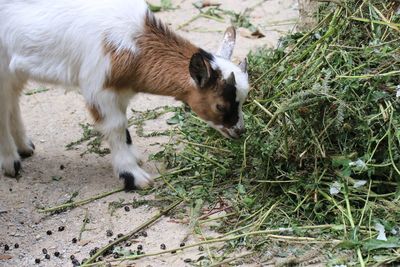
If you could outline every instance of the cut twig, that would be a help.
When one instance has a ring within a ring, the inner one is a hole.
[[[74,202],[66,203],[55,207],[42,209],[39,209],[38,212],[42,213],[46,213],[61,212],[66,210],[67,209],[73,208],[87,204],[94,201],[122,191],[124,190],[123,188],[119,188],[112,191],[99,194],[89,198]]]

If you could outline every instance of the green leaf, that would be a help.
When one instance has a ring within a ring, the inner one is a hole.
[[[400,238],[398,237],[390,237],[386,240],[388,241],[374,239],[370,239],[365,242],[364,243],[363,248],[369,251],[374,250],[386,248],[399,248],[400,246]]]

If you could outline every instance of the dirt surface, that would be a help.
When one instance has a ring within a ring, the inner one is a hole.
[[[53,86],[31,83],[25,92],[44,87],[50,90],[31,95],[24,95],[21,102],[25,124],[29,134],[36,146],[35,156],[23,161],[23,171],[20,180],[0,176],[0,266],[33,266],[35,258],[40,258],[41,262],[36,266],[72,266],[70,255],[74,255],[79,260],[89,257],[89,251],[95,247],[104,246],[119,233],[127,233],[156,214],[159,209],[143,205],[127,212],[122,208],[118,209],[111,215],[109,202],[123,200],[128,203],[134,199],[154,199],[152,195],[142,196],[135,192],[121,192],[60,214],[46,216],[37,212],[37,207],[48,207],[63,203],[69,199],[74,192],[79,193],[76,199],[83,199],[103,192],[107,192],[122,186],[122,182],[113,176],[109,155],[102,157],[96,154],[79,155],[86,149],[85,143],[72,150],[66,150],[65,145],[82,137],[81,123],[92,122],[85,108],[82,96],[74,91],[66,93],[65,88],[57,88]],[[263,46],[276,46],[279,37],[292,29],[298,17],[298,0],[271,0],[267,1],[251,0],[220,0],[221,8],[241,13],[248,7],[256,7],[250,14],[250,20],[266,37],[259,39],[246,38],[248,30],[240,27],[234,57],[234,61],[239,61],[252,49]],[[165,217],[158,221],[147,230],[147,237],[139,236],[130,248],[134,250],[138,244],[142,244],[146,253],[160,251],[160,244],[164,243],[167,248],[178,247],[188,232],[188,225]],[[216,51],[224,30],[231,22],[227,15],[224,22],[201,18],[182,28],[178,32],[206,50]],[[135,262],[135,266],[190,266],[183,260],[189,258],[196,261],[201,255],[207,254],[207,249],[203,252],[194,248],[181,253],[145,258]],[[191,1],[173,1],[173,6],[177,9],[156,13],[161,18],[175,29],[198,14]],[[145,159],[144,168],[150,173],[157,175],[156,163],[147,160],[148,156],[159,149],[156,143],[166,142],[169,138],[163,137],[140,138],[131,127],[131,132],[134,143]],[[145,110],[167,105],[180,105],[171,98],[147,95],[138,95],[131,103],[131,108],[138,110]],[[167,115],[145,125],[145,132],[165,129]],[[75,244],[70,241],[74,238],[78,238],[86,212],[89,219],[80,241]],[[186,244],[200,241],[199,237],[192,234]],[[46,248],[51,257],[49,261],[43,257],[42,248]],[[105,232],[110,229],[115,233],[112,237],[107,237]],[[58,226],[65,226],[65,231],[58,232]],[[4,244],[10,245],[10,250],[4,251]],[[56,250],[62,255],[58,258],[53,255]],[[53,231],[51,235],[45,234],[49,230]],[[19,243],[19,248],[14,248],[15,243]],[[207,235],[213,234],[205,229]],[[153,0],[153,4],[160,4]]]

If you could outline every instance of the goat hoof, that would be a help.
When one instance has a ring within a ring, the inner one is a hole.
[[[135,182],[135,178],[132,173],[127,172],[123,172],[119,174],[119,178],[124,180],[124,187],[125,191],[129,191],[134,190],[136,189]]]
[[[123,171],[119,173],[119,178],[124,180],[124,187],[126,191],[129,191],[137,189],[143,189],[148,187],[152,185],[153,181],[150,176],[145,171],[138,167],[136,167],[129,171]]]
[[[11,177],[13,178],[17,177],[21,170],[21,161],[19,160],[14,160],[12,164],[8,164],[11,166],[3,166],[5,176]]]
[[[18,154],[19,154],[21,158],[26,158],[30,157],[34,154],[35,146],[32,141],[29,141],[29,144],[26,148],[22,149],[18,149]]]

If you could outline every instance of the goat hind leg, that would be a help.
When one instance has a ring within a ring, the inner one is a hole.
[[[10,122],[11,132],[18,150],[18,152],[21,158],[26,158],[32,156],[34,152],[35,147],[31,140],[27,137],[24,125],[21,116],[19,101],[20,94],[23,88],[24,83],[19,81],[18,85],[13,86],[12,97],[12,102],[10,117]]]

